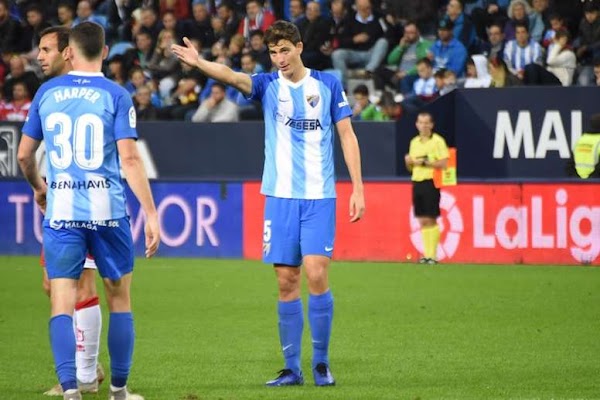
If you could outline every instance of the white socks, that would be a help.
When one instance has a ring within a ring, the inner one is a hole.
[[[76,359],[77,377],[78,381],[85,383],[90,383],[97,379],[97,362],[98,358],[100,337],[102,324],[102,318],[97,296],[77,304],[74,317],[75,332],[76,338]]]

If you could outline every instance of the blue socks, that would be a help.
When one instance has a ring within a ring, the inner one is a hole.
[[[71,316],[64,314],[54,316],[50,319],[49,324],[50,342],[54,358],[56,371],[60,383],[64,391],[72,389],[77,389],[76,370],[75,358],[76,350],[76,343],[73,325],[73,320]]]
[[[112,386],[120,388],[126,386],[127,381],[129,374],[131,368],[135,334],[134,329],[132,313],[129,312],[125,313],[110,313],[110,317],[108,333],[108,346],[111,363],[111,382]]]
[[[333,297],[330,290],[320,295],[309,295],[308,307],[309,313],[309,321],[311,329],[313,348],[313,360],[312,367],[314,368],[317,364],[322,363],[329,365],[328,352],[333,316]]]
[[[301,299],[297,299],[290,302],[278,301],[279,328],[279,335],[285,361],[285,368],[292,370],[295,374],[300,374],[301,370],[300,362],[302,334],[304,321],[303,316],[303,309]]]

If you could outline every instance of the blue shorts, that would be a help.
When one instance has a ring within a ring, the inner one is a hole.
[[[333,250],[335,234],[335,213],[336,199],[332,198],[313,200],[279,198],[267,196],[265,204],[263,240],[263,260],[267,263],[300,266],[305,255],[320,255],[331,257]]]
[[[133,271],[134,253],[130,224],[128,216],[120,219],[105,221],[55,221],[43,220],[43,245],[47,272],[50,279],[59,278],[66,278],[79,279],[88,253],[94,257],[99,272],[102,277],[114,280],[120,279],[124,275]]]

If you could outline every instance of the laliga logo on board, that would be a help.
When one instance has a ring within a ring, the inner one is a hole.
[[[440,234],[444,233],[446,238],[438,244],[436,257],[439,261],[446,258],[450,258],[455,254],[460,242],[461,235],[464,230],[463,217],[456,203],[456,199],[452,194],[442,191],[440,202],[440,210],[446,211],[444,216],[440,216],[437,220],[440,230]],[[414,207],[410,208],[410,219],[411,231],[410,238],[413,246],[423,255],[423,247],[422,236],[419,223],[414,214]]]

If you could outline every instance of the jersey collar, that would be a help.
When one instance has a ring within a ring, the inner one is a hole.
[[[67,73],[70,75],[80,76],[91,77],[102,77],[105,75],[101,72],[94,72],[76,71],[71,71]]]
[[[304,77],[300,80],[297,82],[293,82],[284,77],[281,71],[278,71],[278,75],[282,82],[286,85],[293,88],[297,88],[301,86],[310,76],[311,75],[311,71],[309,68],[305,68],[306,73]]]

